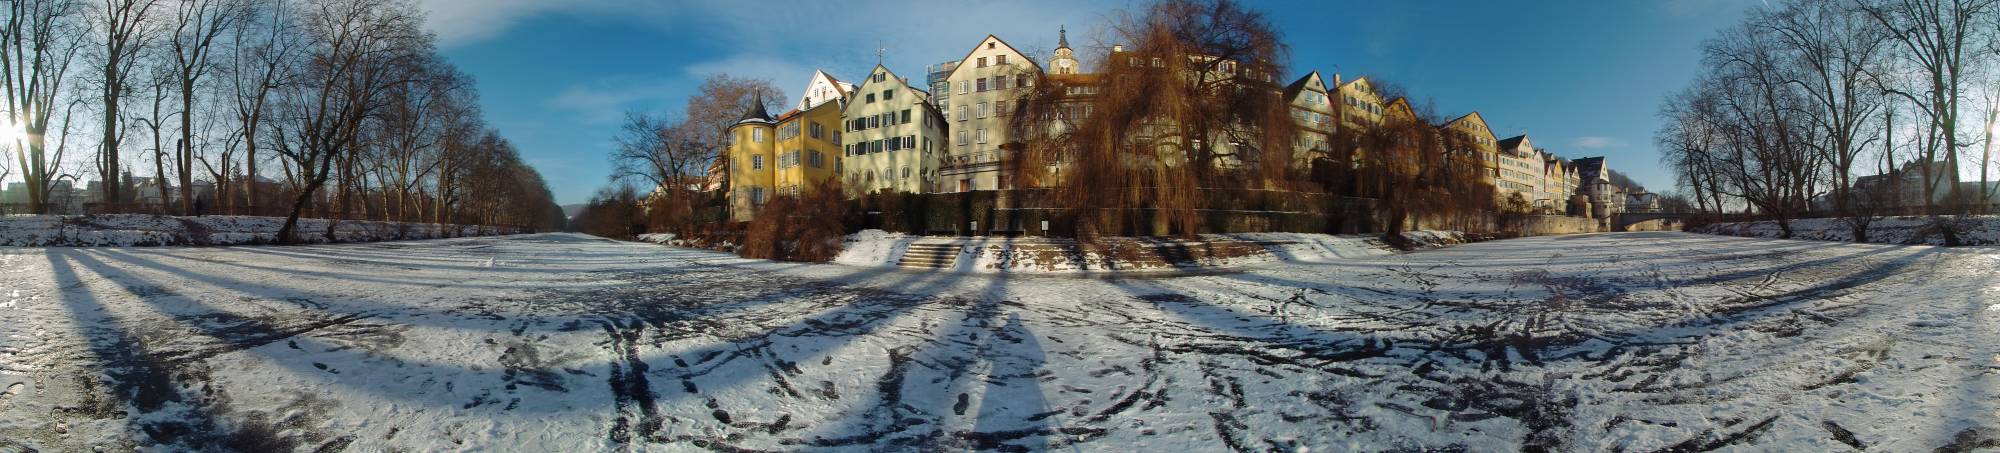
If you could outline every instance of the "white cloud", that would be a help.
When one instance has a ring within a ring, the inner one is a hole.
[[[570,112],[586,122],[603,123],[615,121],[622,116],[624,111],[643,103],[658,104],[684,85],[681,81],[665,78],[642,76],[610,76],[572,85],[559,90],[546,101],[548,108]]]
[[[706,61],[689,65],[683,68],[683,76],[692,84],[696,84],[710,75],[724,73],[743,78],[763,78],[771,80],[780,89],[796,89],[805,85],[815,69],[821,69],[787,58],[762,52],[731,55],[720,59]],[[841,74],[832,68],[824,68],[839,78]]]
[[[1621,142],[1616,139],[1610,137],[1596,136],[1585,136],[1576,138],[1571,141],[1571,146],[1581,149],[1599,149],[1612,148],[1621,146]]]
[[[522,20],[565,6],[565,2],[537,0],[418,0],[418,6],[426,13],[426,27],[438,36],[440,47],[450,47],[475,42],[497,36]]]

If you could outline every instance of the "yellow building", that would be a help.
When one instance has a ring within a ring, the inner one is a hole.
[[[737,221],[750,221],[756,216],[761,206],[777,196],[801,196],[820,184],[837,178],[840,173],[842,148],[840,131],[847,92],[829,95],[823,90],[814,89],[830,83],[838,88],[841,84],[822,73],[816,73],[798,107],[773,119],[763,107],[760,97],[746,112],[743,118],[730,127],[729,152],[732,164],[730,169],[732,218]]]
[[[1450,132],[1459,134],[1464,139],[1459,142],[1471,149],[1452,150],[1464,163],[1480,165],[1482,181],[1489,185],[1497,185],[1500,181],[1500,156],[1496,138],[1479,112],[1473,112],[1446,123],[1444,127]]]
[[[1339,102],[1340,127],[1344,129],[1360,130],[1380,124],[1385,111],[1385,102],[1366,77],[1360,77],[1342,84],[1337,74],[1335,80]]]
[[[729,128],[727,148],[730,160],[729,175],[731,218],[737,221],[747,221],[752,219],[756,211],[774,195],[775,179],[774,165],[776,140],[774,134],[776,123],[764,108],[762,99],[759,95],[752,103],[740,120]]]

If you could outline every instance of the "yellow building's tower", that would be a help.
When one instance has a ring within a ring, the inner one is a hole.
[[[741,119],[728,129],[728,142],[731,219],[739,222],[753,220],[759,207],[775,195],[776,141],[775,131],[776,123],[765,108],[760,93],[751,104]]]

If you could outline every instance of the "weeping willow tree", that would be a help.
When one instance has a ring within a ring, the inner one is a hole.
[[[1203,211],[1253,190],[1268,189],[1284,176],[1298,132],[1278,81],[1288,50],[1265,15],[1228,0],[1166,0],[1138,14],[1125,14],[1111,29],[1124,44],[1102,53],[1096,73],[1046,76],[1013,113],[1015,160],[1007,171],[1017,187],[1048,187],[1048,205],[1063,206],[1079,237],[1090,239],[1102,233],[1137,229],[1141,233],[1190,237],[1204,229]]]

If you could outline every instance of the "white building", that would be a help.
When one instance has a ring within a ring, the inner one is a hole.
[[[938,167],[947,136],[947,125],[940,113],[928,100],[928,93],[910,85],[908,81],[878,64],[861,83],[844,109],[842,178],[850,193],[869,193],[885,190],[913,193],[937,192]]]
[[[1031,88],[1042,76],[1043,70],[1034,60],[995,36],[989,35],[980,41],[947,76],[948,109],[942,112],[949,124],[950,138],[941,159],[937,191],[952,192],[1009,188],[1003,162],[1012,161],[1011,153],[1019,151],[1017,146],[1009,147],[1009,120]]]

